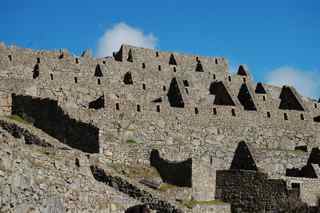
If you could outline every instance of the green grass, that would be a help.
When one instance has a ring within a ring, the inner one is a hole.
[[[30,125],[32,123],[29,123],[29,122],[25,120],[21,117],[18,115],[10,115],[5,117],[9,118],[7,119],[13,120],[17,122]]]
[[[219,205],[226,204],[222,201],[220,200],[216,200],[200,201],[194,200],[191,200],[187,201],[183,201],[182,204],[186,206],[186,207],[191,209],[197,205]]]
[[[277,151],[290,153],[295,154],[304,154],[307,152],[300,150],[292,150],[277,148],[264,148],[260,150],[274,151]]]
[[[130,166],[119,163],[111,163],[107,165],[109,166],[116,172],[124,175],[130,178],[136,178],[141,179],[143,176],[143,178],[147,178],[158,177],[159,175],[157,171],[154,168],[150,167],[145,167],[137,165],[132,165]]]
[[[172,189],[177,187],[175,186],[170,184],[164,183],[162,183],[159,188],[159,191],[166,191]]]
[[[125,142],[128,144],[140,144],[140,142],[138,142],[132,139],[129,139]]]

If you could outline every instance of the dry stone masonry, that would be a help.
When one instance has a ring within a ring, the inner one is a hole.
[[[320,197],[320,102],[300,95],[292,86],[277,87],[260,82],[255,83],[245,65],[240,65],[237,73],[233,74],[229,73],[228,62],[224,57],[205,57],[153,50],[124,45],[111,57],[94,59],[88,50],[79,57],[71,55],[67,50],[53,51],[32,50],[0,44],[0,111],[2,116],[17,115],[62,143],[88,155],[94,155],[113,165],[122,165],[155,168],[162,183],[175,187],[174,197],[167,196],[153,199],[151,194],[130,185],[139,196],[137,206],[126,211],[147,211],[146,204],[151,204],[154,210],[165,209],[165,212],[188,211],[184,208],[171,205],[180,202],[182,206],[189,206],[195,212],[279,212],[287,208],[294,199],[298,204],[299,211],[315,211]],[[30,134],[1,122],[0,127],[16,134]],[[100,180],[95,165],[91,163],[91,169],[95,178],[110,185],[110,180]],[[145,183],[155,186],[160,182],[141,177]],[[144,195],[154,200],[154,204],[144,202]],[[121,181],[125,187],[121,190],[127,192],[126,181]],[[35,144],[47,145],[35,138]],[[154,186],[152,190],[162,189]]]

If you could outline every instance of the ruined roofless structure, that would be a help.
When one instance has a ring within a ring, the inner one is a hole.
[[[32,122],[36,126],[69,146],[90,154],[98,155],[115,163],[130,165],[152,166],[157,169],[163,181],[181,188],[183,196],[189,194],[194,200],[205,201],[218,199],[231,204],[231,208],[240,208],[245,212],[250,207],[258,212],[262,209],[272,210],[279,207],[278,200],[286,200],[292,190],[299,190],[297,198],[311,206],[317,205],[320,188],[319,156],[320,132],[320,102],[302,96],[291,86],[280,87],[253,82],[250,73],[244,65],[240,65],[236,74],[229,73],[227,59],[220,57],[205,57],[153,50],[124,45],[111,57],[95,59],[88,50],[79,57],[74,57],[65,50],[57,51],[37,51],[14,47],[7,47],[1,43],[0,48],[1,111],[2,115],[17,114]],[[250,200],[250,192],[259,198],[261,202]],[[234,196],[239,192],[247,191],[249,195],[240,197]],[[258,180],[257,183],[245,185],[246,180]]]

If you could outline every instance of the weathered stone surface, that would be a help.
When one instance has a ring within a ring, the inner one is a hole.
[[[14,194],[20,203],[13,203],[14,207],[24,204],[26,210],[31,202],[31,211],[41,211],[46,201],[55,198],[61,199],[66,212],[76,205],[86,207],[77,207],[79,211],[97,211],[98,205],[104,210],[118,211],[118,203],[113,201],[118,194],[111,194],[112,202],[98,194],[106,192],[98,190],[95,181],[90,182],[90,172],[89,167],[95,160],[118,165],[149,167],[150,163],[149,157],[153,149],[159,150],[161,156],[169,161],[182,161],[192,159],[192,191],[194,199],[205,200],[215,199],[216,170],[229,170],[238,142],[245,141],[249,146],[258,170],[266,173],[273,178],[284,178],[288,168],[301,168],[306,165],[312,148],[320,146],[320,123],[312,118],[320,115],[320,106],[318,102],[299,95],[294,88],[288,87],[281,88],[264,84],[258,84],[257,88],[245,66],[240,67],[238,74],[229,74],[227,59],[222,58],[194,56],[152,50],[123,45],[121,49],[114,57],[95,59],[87,52],[79,58],[74,58],[66,51],[38,51],[0,45],[0,115],[9,115],[14,108],[15,113],[27,119],[45,132],[40,133],[2,123],[1,140],[6,141],[5,146],[1,147],[2,154],[0,158],[0,177],[4,177],[3,186],[5,207],[11,209],[7,194],[17,190]],[[78,128],[74,131],[65,123],[53,116],[56,110],[73,121],[96,128],[93,134],[85,135],[87,128]],[[67,153],[78,153],[73,148],[88,152],[88,157],[80,152],[77,167],[71,156],[49,159],[55,149]],[[31,107],[11,99],[11,93],[36,100]],[[170,201],[174,195],[181,195],[182,200],[190,197],[189,190],[179,188],[179,192],[170,197],[170,193],[157,193],[166,195]],[[169,93],[172,79],[176,79],[174,86],[174,97],[179,97],[179,107],[172,102],[176,102]],[[39,104],[45,100],[55,102],[56,107],[46,112],[47,106]],[[97,107],[89,106],[100,97],[104,97],[104,104]],[[41,192],[46,191],[50,196],[44,197],[39,193],[28,190],[28,184]],[[213,82],[218,82],[224,90],[214,91]],[[247,87],[248,94],[238,96],[241,87]],[[309,190],[302,192],[305,197],[310,194],[314,197],[317,192]],[[130,83],[126,85],[124,77],[129,72],[131,77]],[[56,137],[61,143],[51,138],[47,142],[45,133]],[[35,180],[34,173],[51,183]],[[33,165],[41,165],[47,169],[28,169]],[[43,154],[34,153],[33,147],[45,150]],[[307,146],[307,152],[295,149],[300,146]],[[10,176],[14,181],[13,185],[8,186]],[[8,145],[9,141],[14,141],[17,147]],[[249,110],[247,101],[256,109]],[[33,152],[20,150],[25,146]],[[90,135],[94,135],[95,140],[87,139]],[[84,182],[94,189],[89,191]],[[22,189],[27,189],[23,194],[17,193]],[[39,74],[34,78],[35,70]],[[124,202],[121,198],[119,204]],[[52,144],[51,148],[46,143]]]

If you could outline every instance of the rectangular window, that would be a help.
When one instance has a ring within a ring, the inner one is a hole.
[[[232,116],[236,116],[235,109],[232,109],[231,112],[232,112]]]
[[[216,108],[213,108],[213,114],[216,115],[217,115],[217,111]]]

